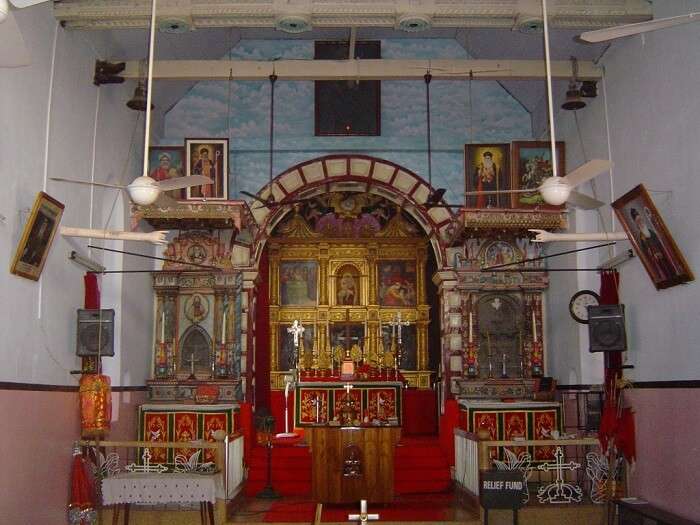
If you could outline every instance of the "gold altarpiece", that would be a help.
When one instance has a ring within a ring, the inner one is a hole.
[[[286,331],[296,319],[305,326],[302,367],[314,368],[312,377],[328,378],[333,367],[322,349],[329,349],[337,355],[339,346],[360,343],[367,360],[371,365],[383,367],[387,378],[391,379],[391,362],[382,362],[382,350],[388,350],[397,318],[403,322],[404,355],[398,368],[410,387],[429,388],[431,372],[428,368],[428,328],[430,313],[426,298],[426,264],[428,241],[402,215],[401,210],[394,210],[393,217],[381,223],[376,221],[373,228],[354,230],[354,235],[348,235],[349,229],[330,227],[315,231],[297,210],[269,241],[270,338],[271,360],[270,382],[273,389],[284,389],[284,377],[293,366],[285,349],[291,337]],[[343,219],[338,212],[349,208],[347,200],[357,201],[361,196],[339,197],[334,219],[346,223],[363,215],[347,213]]]

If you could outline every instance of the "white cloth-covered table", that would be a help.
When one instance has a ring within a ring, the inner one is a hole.
[[[216,474],[205,475],[182,473],[153,474],[149,473],[121,473],[102,480],[102,487],[103,503],[107,505],[128,504],[139,504],[154,505],[172,503],[199,503],[204,502],[215,503],[217,489]]]

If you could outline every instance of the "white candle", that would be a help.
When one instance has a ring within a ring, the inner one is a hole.
[[[473,326],[472,313],[470,310],[469,315],[469,343],[473,343]]]
[[[533,336],[533,340],[535,343],[538,342],[537,332],[536,323],[536,319],[534,307],[533,306],[532,313],[532,322]]]
[[[161,322],[161,342],[165,343],[165,312],[163,309],[162,313]]]
[[[221,342],[225,344],[226,342],[226,311],[224,310],[223,314],[222,325],[222,329]]]

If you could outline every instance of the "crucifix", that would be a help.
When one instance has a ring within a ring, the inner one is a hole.
[[[287,332],[292,335],[293,339],[294,348],[294,352],[297,356],[296,363],[296,367],[299,368],[299,362],[304,358],[299,353],[300,339],[303,335],[305,329],[299,321],[295,319],[290,327],[287,328]]]
[[[196,358],[195,355],[195,350],[193,349],[191,353],[189,358],[185,360],[185,362],[189,362],[190,366],[190,375],[187,380],[196,380],[195,372],[194,371],[195,363],[198,363],[201,359]]]
[[[402,327],[411,325],[409,321],[402,321],[401,311],[398,311],[393,320],[389,323],[392,328],[392,340],[397,340],[397,351],[395,355],[395,373],[398,374],[398,369],[400,366],[403,359],[402,336]]]

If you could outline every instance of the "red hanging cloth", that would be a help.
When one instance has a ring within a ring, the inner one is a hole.
[[[71,492],[70,501],[68,507],[68,521],[70,525],[91,525],[97,523],[97,513],[95,509],[90,481],[86,471],[86,465],[79,448],[75,446],[73,454],[73,459],[71,469]]]

